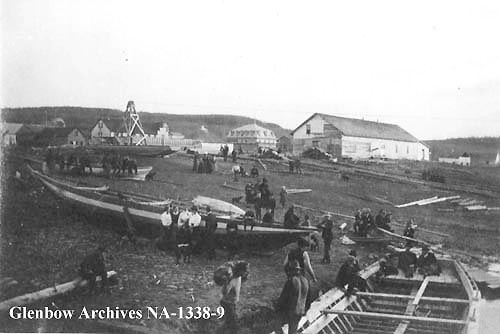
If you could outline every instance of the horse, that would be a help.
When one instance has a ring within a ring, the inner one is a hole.
[[[129,160],[128,161],[127,165],[128,175],[133,174],[137,175],[138,171],[138,169],[137,165],[136,160],[131,159]]]
[[[301,168],[301,161],[297,158],[298,159],[290,160],[289,161],[289,172],[292,173],[303,174],[303,172]]]
[[[110,163],[112,171],[112,176],[115,177],[119,175],[121,171],[121,167],[120,165],[119,158],[117,155],[113,155],[110,160]]]

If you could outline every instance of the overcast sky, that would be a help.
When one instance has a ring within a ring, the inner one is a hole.
[[[398,124],[419,138],[428,139],[468,136],[500,136],[500,1],[305,1],[224,1],[216,0],[184,1],[3,0],[1,13],[2,29],[2,107],[67,105],[124,109],[128,100],[134,100],[138,109],[149,112],[238,114],[276,123],[293,129],[315,112]]]

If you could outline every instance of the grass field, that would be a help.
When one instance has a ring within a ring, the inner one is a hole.
[[[60,202],[38,184],[18,182],[11,177],[19,166],[17,161],[6,159],[3,171],[1,262],[1,277],[13,277],[20,283],[4,292],[3,299],[74,279],[80,259],[100,243],[108,243],[112,256],[107,261],[109,268],[118,272],[119,282],[104,294],[90,296],[74,293],[52,300],[57,307],[68,308],[118,306],[122,308],[140,308],[148,306],[166,306],[173,309],[179,306],[217,306],[220,298],[220,288],[212,284],[212,271],[226,260],[226,252],[221,248],[216,261],[208,261],[203,257],[195,257],[192,264],[175,267],[172,254],[166,254],[149,245],[140,246],[137,250],[115,230],[108,227],[111,223],[99,217],[84,215]],[[438,189],[431,184],[418,184],[389,179],[393,175],[418,180],[422,171],[429,164],[410,162],[392,164],[334,165],[312,161],[304,161],[319,168],[305,168],[306,175],[288,174],[286,166],[274,161],[265,161],[268,171],[261,169],[261,176],[268,178],[273,192],[278,195],[280,187],[313,189],[312,193],[289,195],[289,202],[351,216],[357,208],[370,207],[375,214],[381,207],[392,211],[394,220],[403,223],[412,217],[420,227],[449,235],[445,238],[417,231],[418,238],[443,245],[443,249],[454,249],[486,256],[500,257],[499,211],[467,212],[449,202],[399,209],[381,203],[380,199],[398,204],[429,197],[458,195],[483,201],[490,207],[500,206],[500,196],[489,196]],[[217,160],[217,171],[211,175],[191,173],[191,157],[181,154],[175,154],[168,158],[148,158],[140,161],[139,165],[153,165],[157,173],[153,182],[136,182],[87,177],[83,181],[93,184],[107,184],[114,189],[154,195],[160,198],[190,199],[199,194],[228,201],[243,193],[220,186],[225,183],[243,190],[246,182],[256,182],[245,177],[234,183],[230,169],[234,164]],[[273,302],[278,296],[285,279],[281,265],[288,249],[284,248],[267,255],[244,252],[239,257],[251,263],[251,276],[244,286],[239,310],[242,333],[268,333],[279,323],[273,310]],[[488,190],[495,194],[500,184],[499,169],[450,167],[442,168],[448,183]],[[16,321],[0,318],[0,331],[35,331],[40,328],[50,331],[103,331],[98,322],[58,321]],[[313,266],[320,281],[313,286],[315,293],[331,288],[337,271],[349,248],[340,244],[338,230],[332,251],[332,265],[319,264],[323,255],[319,251],[311,254]],[[129,322],[134,324],[162,330],[171,333],[212,333],[220,326],[221,320],[192,321],[171,319],[159,321],[147,320]],[[355,245],[364,265],[373,261],[373,250]],[[377,178],[354,172],[353,167],[389,175],[387,179]],[[320,212],[297,210],[302,218],[305,214],[314,215],[314,223],[319,223]],[[349,181],[343,181],[339,176],[341,172],[349,172]],[[246,160],[241,162],[248,169],[255,163]],[[276,217],[281,220],[284,210],[279,207]],[[338,224],[349,220],[334,217]]]

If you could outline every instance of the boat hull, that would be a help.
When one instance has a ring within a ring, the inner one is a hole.
[[[89,186],[82,190],[76,186],[70,185],[63,181],[53,178],[31,169],[32,175],[36,177],[49,191],[66,202],[78,208],[82,213],[97,216],[104,215],[113,219],[125,226],[125,207],[137,230],[148,236],[154,236],[160,233],[161,222],[160,217],[164,207],[169,201],[163,201],[164,205],[157,205],[163,202],[156,198],[133,194],[97,190],[103,187],[96,187],[94,192]],[[228,240],[226,229],[228,222],[235,220],[228,216],[218,215],[216,234],[219,240],[225,243],[230,242],[240,241],[244,244],[267,248],[288,243],[293,241],[312,232],[312,229],[288,229],[281,226],[265,224],[256,224],[252,226],[245,226],[242,219],[236,219],[238,226],[237,240]],[[190,207],[193,203],[171,201],[173,205],[181,207]]]
[[[378,261],[369,266],[360,272],[360,276],[368,282],[368,292],[358,292],[351,296],[346,296],[343,289],[335,288],[327,292],[311,304],[310,308],[299,322],[299,332],[304,334],[327,333],[339,334],[356,333],[420,333],[477,334],[478,330],[480,293],[476,285],[459,262],[451,259],[438,259],[443,270],[440,276],[424,276],[417,274],[410,278],[406,278],[400,271],[397,275],[392,275],[381,278],[376,275],[380,268]],[[283,333],[288,333],[288,328],[286,324],[282,329]]]

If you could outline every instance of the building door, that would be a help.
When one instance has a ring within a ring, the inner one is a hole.
[[[341,145],[337,144],[328,144],[327,147],[327,152],[333,156],[334,157],[340,158],[341,156]]]

